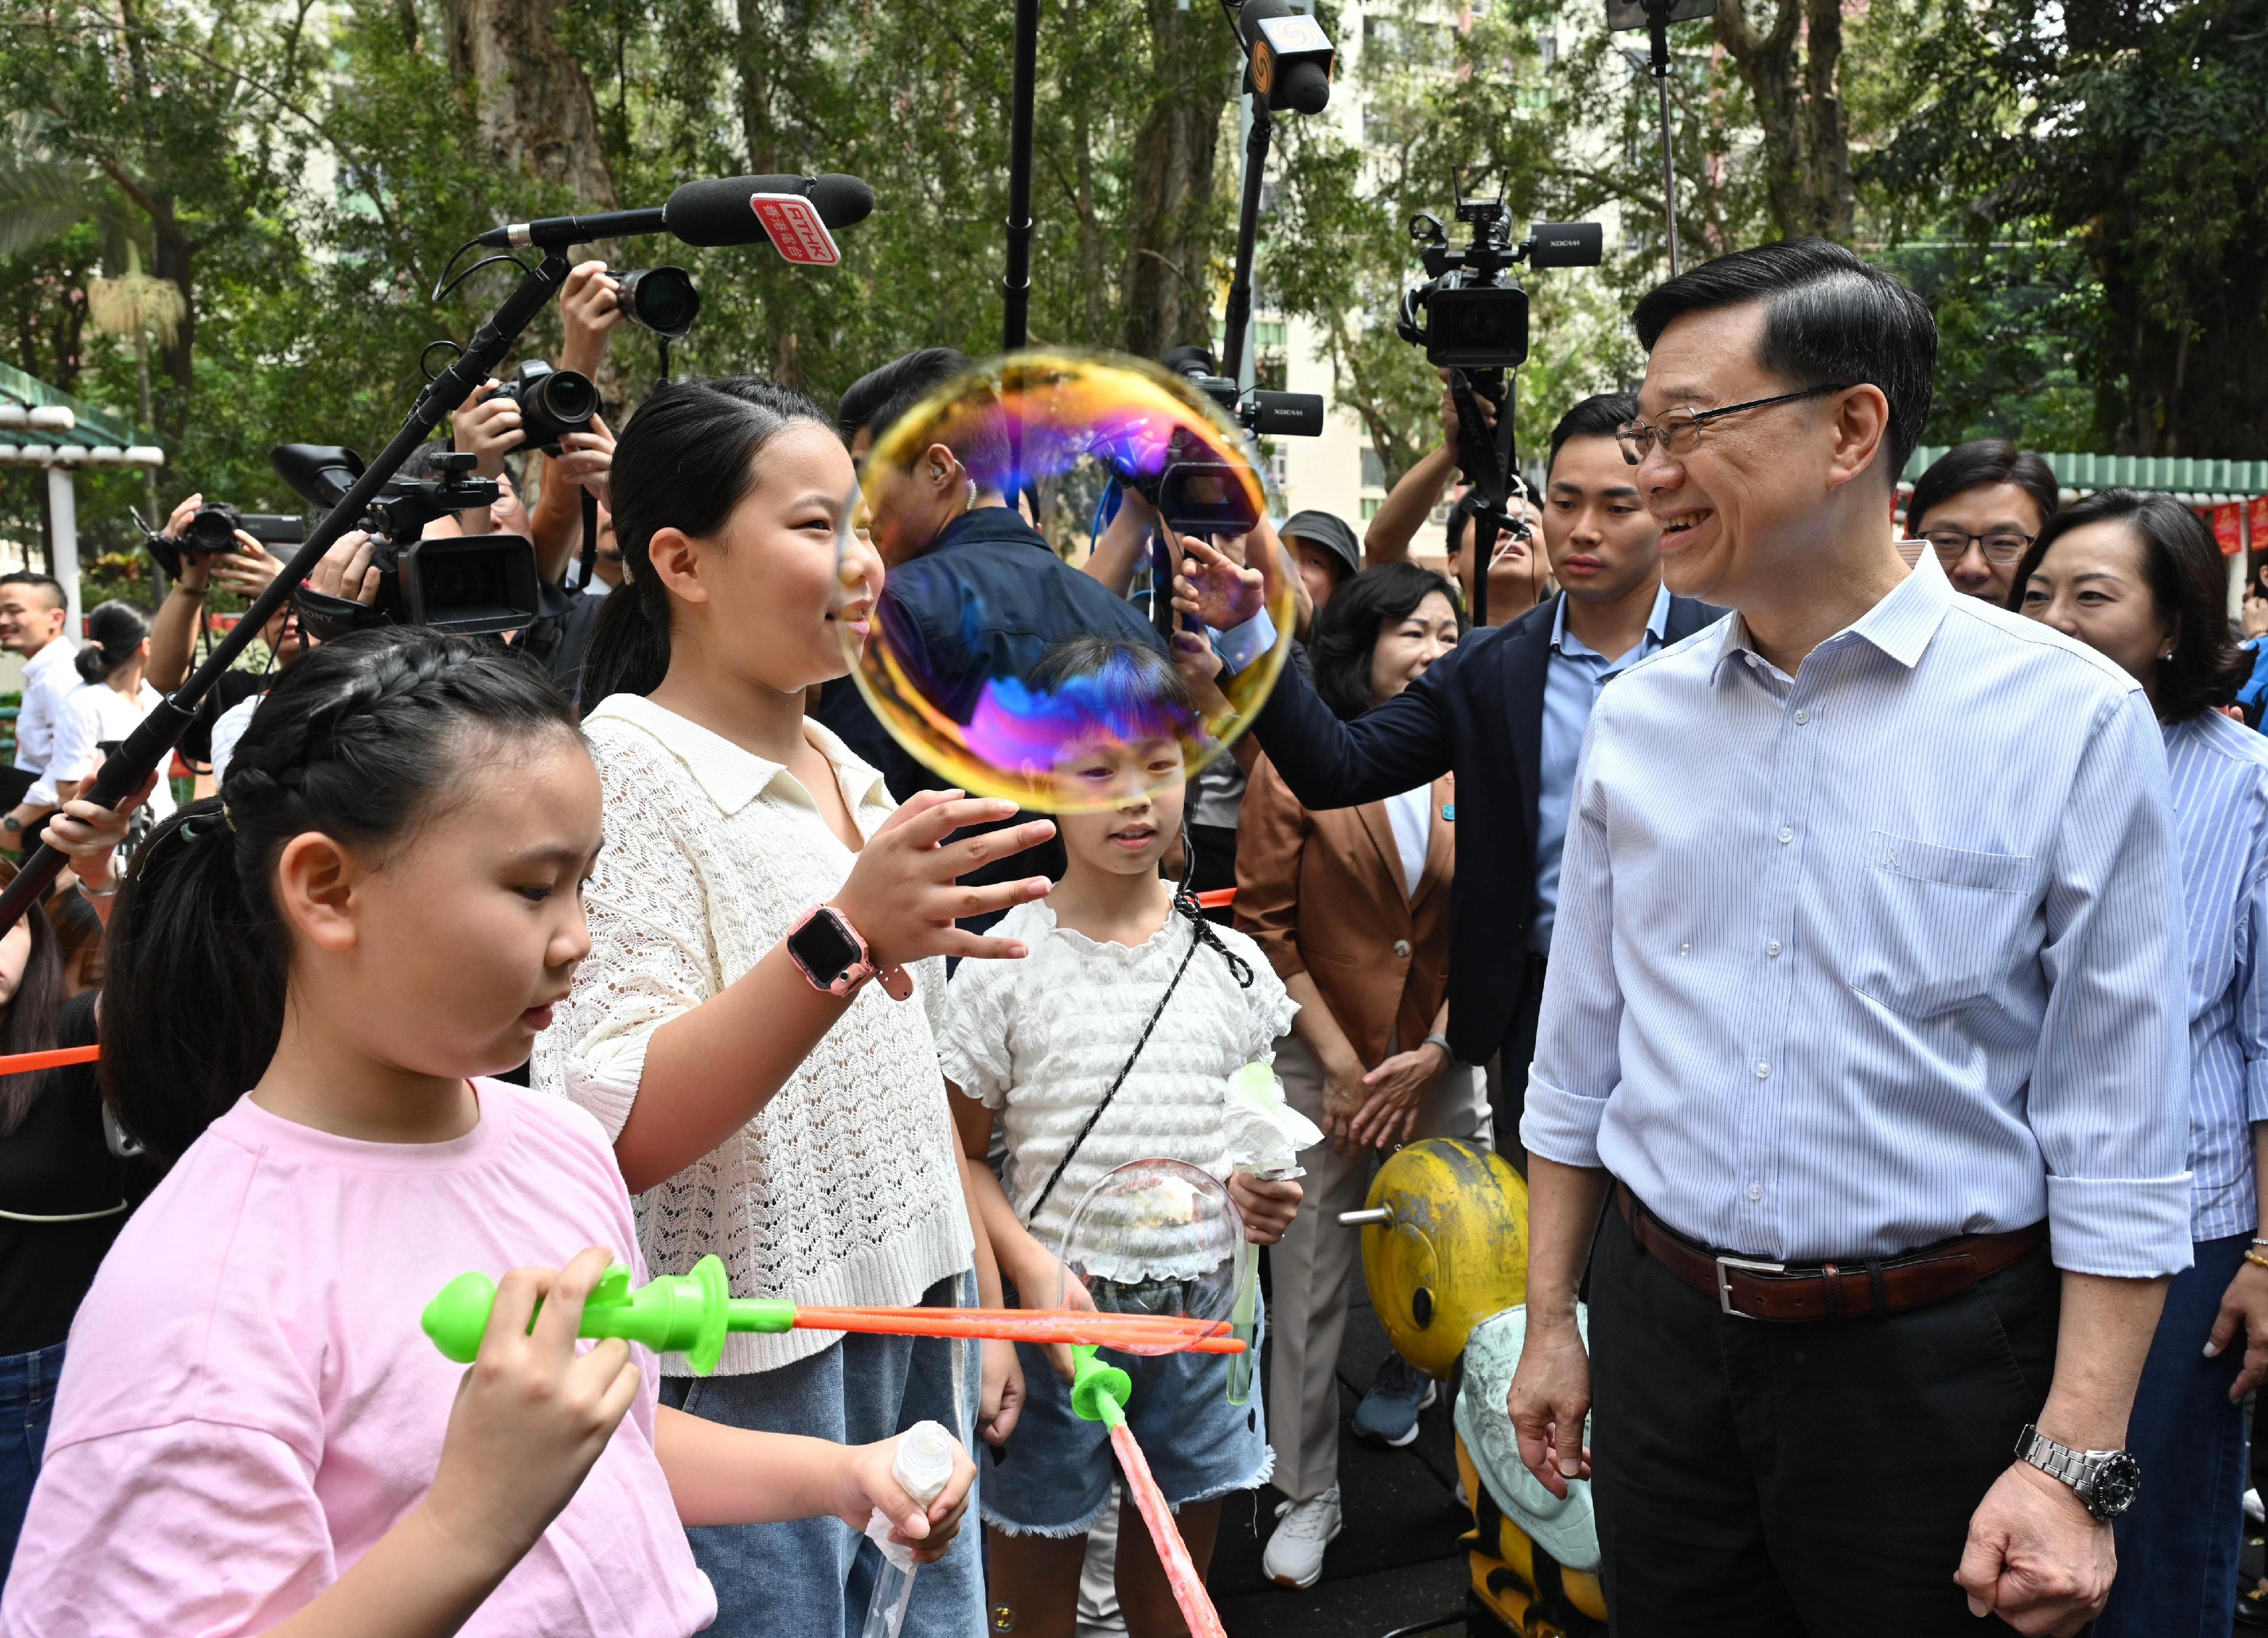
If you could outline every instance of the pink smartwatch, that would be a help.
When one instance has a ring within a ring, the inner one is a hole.
[[[902,967],[876,968],[865,939],[840,912],[822,903],[809,909],[787,934],[785,943],[790,956],[815,990],[847,1000],[870,979],[879,977],[884,989],[894,1000],[902,1001],[912,994],[912,984]]]

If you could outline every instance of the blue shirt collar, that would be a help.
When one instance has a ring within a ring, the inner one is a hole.
[[[1591,656],[1612,660],[1617,657],[1600,656],[1579,637],[1569,636],[1565,628],[1569,599],[1562,591],[1555,611],[1550,642],[1552,650],[1564,655]],[[1666,584],[1660,585],[1638,648],[1643,651],[1663,643],[1671,598]]]
[[[1921,550],[1903,581],[1860,618],[1819,645],[1821,651],[1857,640],[1865,641],[1909,671],[1918,665],[1957,594],[1954,590],[1933,551]],[[1736,655],[1749,656],[1766,666],[1771,665],[1754,646],[1743,618],[1736,612],[1723,625],[1710,676],[1712,685],[1721,678],[1727,662]]]

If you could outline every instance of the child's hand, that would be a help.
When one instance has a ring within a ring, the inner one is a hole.
[[[478,1355],[460,1380],[433,1482],[422,1505],[453,1539],[508,1568],[526,1554],[574,1495],[640,1391],[640,1377],[626,1342],[606,1339],[578,1356],[576,1339],[586,1296],[615,1259],[606,1248],[591,1247],[562,1269],[516,1268],[500,1282]],[[528,1322],[541,1300],[532,1333]]]
[[[959,1530],[976,1471],[965,1449],[955,1444],[952,1476],[936,1500],[924,1510],[897,1482],[893,1471],[899,1439],[894,1438],[866,1445],[843,1447],[839,1473],[842,1488],[836,1513],[856,1529],[863,1530],[877,1509],[896,1523],[892,1539],[911,1549],[917,1562],[931,1563],[942,1557]]]
[[[1279,1242],[1296,1216],[1304,1192],[1297,1180],[1269,1181],[1233,1171],[1227,1183],[1228,1191],[1246,1222],[1247,1238],[1253,1244],[1271,1245]]]
[[[978,1436],[985,1443],[998,1447],[1005,1443],[1018,1422],[1027,1395],[1020,1363],[1013,1342],[998,1338],[984,1341]]]
[[[946,843],[946,838],[961,826],[1004,820],[1018,811],[1012,801],[967,798],[959,791],[918,792],[889,817],[865,844],[843,887],[830,902],[865,939],[876,965],[886,969],[937,954],[967,958],[1018,959],[1027,952],[1016,940],[981,937],[956,927],[959,919],[1004,910],[1045,895],[1054,885],[1042,877],[976,887],[961,887],[958,877],[989,861],[1018,853],[1054,835],[1053,822],[1042,819]]]
[[[1026,1245],[1011,1250],[996,1242],[996,1255],[1001,1255],[1005,1273],[1016,1288],[1019,1307],[1028,1310],[1060,1309],[1094,1312],[1093,1299],[1081,1282],[1066,1268],[1060,1260],[1026,1235]],[[1075,1379],[1075,1365],[1070,1344],[1043,1344],[1043,1350],[1054,1372],[1067,1385]]]

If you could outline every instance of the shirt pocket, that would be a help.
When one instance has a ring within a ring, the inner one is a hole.
[[[2028,856],[1961,849],[1878,830],[1869,834],[1864,868],[1855,886],[1859,901],[1848,950],[1852,988],[1894,1011],[1925,1018],[1973,1004],[1990,992],[2008,969],[2033,912],[2033,860]]]

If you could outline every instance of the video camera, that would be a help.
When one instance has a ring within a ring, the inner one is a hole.
[[[1454,210],[1458,222],[1471,225],[1471,240],[1462,251],[1451,246],[1447,227],[1435,217],[1421,211],[1410,223],[1410,236],[1418,244],[1429,281],[1403,294],[1396,328],[1404,340],[1424,348],[1429,362],[1440,367],[1472,371],[1514,369],[1525,362],[1529,349],[1529,312],[1527,294],[1508,272],[1523,261],[1536,268],[1600,266],[1602,257],[1602,231],[1597,223],[1535,224],[1528,239],[1513,246],[1502,200],[1460,200]]]
[[[386,624],[417,625],[462,636],[526,628],[544,612],[534,546],[525,536],[490,534],[423,539],[424,525],[445,515],[492,505],[501,494],[497,481],[473,476],[475,455],[438,451],[428,458],[433,474],[389,479],[357,524],[381,540],[372,564],[381,572],[377,599],[368,606],[299,587],[296,594],[304,627],[317,638],[332,638],[351,630]],[[288,485],[317,507],[335,508],[364,469],[360,456],[342,446],[286,444],[271,451],[271,463]]]
[[[1524,261],[1533,268],[1595,267],[1602,261],[1602,231],[1596,223],[1536,224],[1525,241],[1512,243],[1503,200],[1459,198],[1455,218],[1470,228],[1470,241],[1462,251],[1451,245],[1447,230],[1437,217],[1421,211],[1409,226],[1430,278],[1403,295],[1396,326],[1403,339],[1425,349],[1428,362],[1445,371],[1458,420],[1456,454],[1459,469],[1469,483],[1475,565],[1470,590],[1475,624],[1486,622],[1487,583],[1495,539],[1501,533],[1525,540],[1530,529],[1510,503],[1519,484],[1512,372],[1526,361],[1529,349],[1529,300],[1509,270]]]
[[[1180,375],[1211,399],[1240,425],[1258,436],[1317,437],[1323,431],[1324,408],[1322,395],[1257,390],[1241,395],[1235,379],[1216,374],[1213,356],[1202,347],[1185,346],[1168,350],[1163,361],[1167,370]]]

